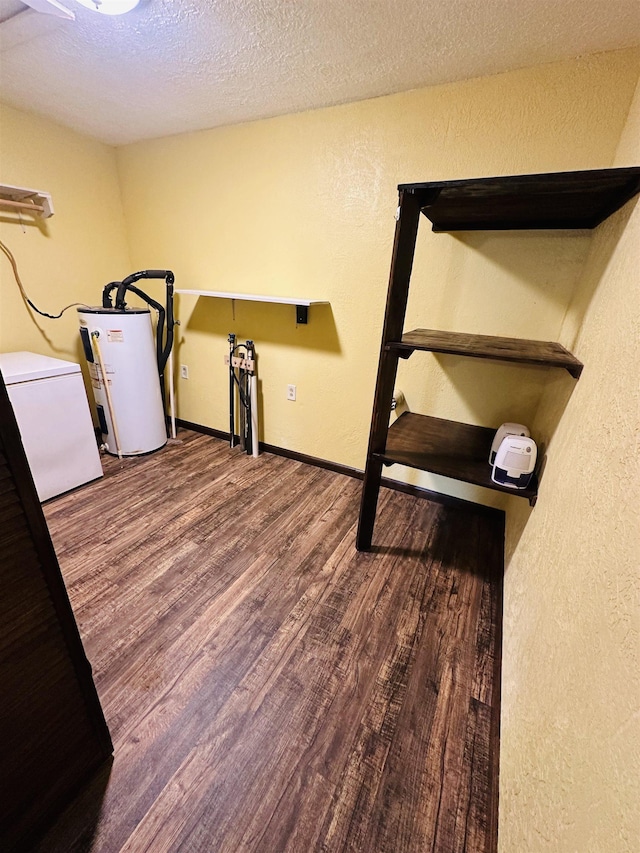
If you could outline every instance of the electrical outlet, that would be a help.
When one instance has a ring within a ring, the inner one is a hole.
[[[180,375],[182,379],[189,379],[189,369],[187,365],[183,364],[181,365],[180,366]]]
[[[290,384],[287,387],[287,400],[292,401],[296,401],[296,385]]]

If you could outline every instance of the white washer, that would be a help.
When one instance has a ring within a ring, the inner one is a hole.
[[[39,498],[43,501],[102,476],[103,471],[79,364],[28,352],[0,353],[0,367],[14,411]]]

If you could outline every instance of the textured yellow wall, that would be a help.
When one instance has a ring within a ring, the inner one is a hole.
[[[179,286],[328,298],[330,308],[311,308],[309,326],[295,328],[292,308],[238,303],[234,320],[229,303],[182,298],[178,361],[189,364],[191,379],[178,382],[181,417],[226,429],[226,379],[222,363],[228,330],[257,341],[264,408],[262,438],[269,442],[354,466],[363,466],[392,241],[397,182],[478,175],[611,166],[622,131],[617,164],[638,163],[638,102],[624,125],[637,77],[638,51],[623,51],[330,109],[127,147],[117,155],[131,254],[128,258],[112,150],[34,117],[2,107],[1,180],[52,191],[57,215],[41,229],[0,219],[0,234],[15,252],[31,297],[50,310],[75,299],[97,302],[103,283],[142,267],[173,267]],[[638,712],[637,603],[638,524],[637,427],[639,209],[625,209],[590,238],[580,234],[420,235],[408,322],[435,327],[560,339],[585,360],[585,371],[576,386],[567,376],[416,354],[402,369],[399,381],[413,409],[483,423],[535,418],[534,428],[551,441],[541,496],[534,512],[510,498],[505,608],[500,844],[502,853],[630,853],[636,843],[638,739],[632,716]],[[79,356],[75,316],[34,324],[17,294],[7,263],[0,257],[0,349],[29,349],[72,359]],[[286,384],[298,384],[298,402],[285,401]],[[456,492],[455,486],[425,476],[420,481]]]
[[[640,494],[639,445],[640,385],[640,206],[637,199],[597,229],[582,281],[560,336],[586,365],[565,410],[567,390],[558,380],[546,392],[535,427],[552,440],[539,500],[533,513],[520,506],[509,508],[505,593],[501,760],[500,850],[504,853],[636,853],[640,843],[640,729],[640,617]],[[635,97],[614,165],[624,166],[640,164],[640,87]]]
[[[309,326],[295,328],[293,308],[237,303],[233,320],[230,302],[181,297],[179,311],[182,323],[177,361],[189,365],[190,380],[178,380],[180,417],[222,429],[227,428],[227,387],[223,359],[228,331],[256,340],[263,405],[262,439],[274,444],[361,468],[364,463],[392,243],[398,182],[495,174],[598,167],[610,164],[631,98],[638,65],[638,51],[623,51],[276,119],[132,145],[117,152],[134,267],[169,266],[176,271],[177,287],[306,296],[330,301],[330,307],[311,307]],[[408,322],[428,327],[556,339],[588,248],[585,234],[433,236],[425,227],[419,240]],[[547,373],[417,353],[401,370],[399,382],[412,409],[490,425],[506,420],[533,419]],[[406,478],[435,487],[437,478],[406,471]],[[443,489],[469,495],[469,488],[441,480]],[[297,384],[297,403],[284,399],[288,383]]]
[[[54,314],[73,301],[100,303],[101,287],[109,281],[126,275],[130,270],[114,150],[53,123],[5,106],[0,106],[0,182],[47,191],[52,194],[55,212],[53,217],[44,220],[28,216],[23,217],[24,229],[15,214],[0,210],[0,238],[9,248],[17,260],[22,281],[31,300],[42,310]],[[74,308],[55,321],[33,315],[22,300],[7,259],[3,253],[0,257],[0,351],[26,350],[75,361],[81,361],[77,316]]]

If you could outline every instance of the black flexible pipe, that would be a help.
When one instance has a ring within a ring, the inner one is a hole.
[[[131,291],[137,295],[158,312],[158,320],[156,332],[156,354],[159,374],[163,374],[164,364],[162,363],[163,349],[162,343],[164,336],[165,314],[165,308],[158,302],[132,284],[128,284],[126,289]]]
[[[119,281],[113,281],[104,286],[103,292],[102,303],[102,307],[106,309],[113,307],[110,296],[111,292],[116,288],[120,286],[121,282]]]
[[[120,282],[112,282],[105,286],[103,293],[103,308],[112,308],[111,293],[117,287],[115,303],[115,310],[125,311],[126,307],[126,291],[132,291],[158,312],[158,321],[156,331],[156,354],[163,408],[166,412],[166,404],[164,382],[164,370],[173,345],[175,321],[173,311],[174,273],[169,270],[143,270],[131,274]],[[133,283],[142,279],[165,279],[166,285],[166,309],[158,302],[136,287]],[[166,339],[163,344],[165,336],[165,317],[167,322]]]
[[[105,286],[103,293],[103,308],[112,308],[111,293],[117,287],[115,303],[116,310],[126,310],[126,292],[130,290],[135,293],[157,311],[159,315],[156,333],[156,347],[159,376],[162,380],[166,365],[173,343],[175,321],[173,313],[173,286],[175,279],[173,272],[169,270],[143,270],[131,274],[120,282],[112,282]],[[158,303],[133,284],[141,279],[166,279],[166,310]],[[167,322],[166,341],[164,331],[165,317]]]
[[[116,296],[115,308],[121,310],[125,308],[125,299],[126,291],[130,285],[141,279],[165,279],[168,285],[174,283],[174,275],[172,271],[168,270],[143,270],[131,274],[121,281]]]
[[[164,370],[173,345],[175,320],[174,319],[173,309],[174,277],[172,272],[167,271],[166,277],[166,319],[167,323],[166,340],[165,345],[162,351],[159,364],[160,373],[164,375]]]

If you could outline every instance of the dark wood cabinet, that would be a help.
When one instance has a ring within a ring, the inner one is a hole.
[[[81,785],[112,753],[111,741],[54,550],[29,469],[5,386],[0,374],[0,650],[0,847],[1,851],[25,850],[46,822],[54,817]]]
[[[488,458],[494,430],[407,412],[389,427],[394,386],[399,358],[407,358],[417,350],[565,369],[577,380],[582,370],[582,363],[558,343],[426,329],[403,330],[417,233],[421,214],[431,221],[433,232],[481,230],[564,229],[590,229],[598,225],[640,191],[640,167],[512,176],[400,185],[397,220],[363,488],[356,546],[360,550],[370,549],[383,465],[397,463],[527,498],[533,504],[538,493],[535,476],[528,489],[516,490],[499,486],[491,480]]]

